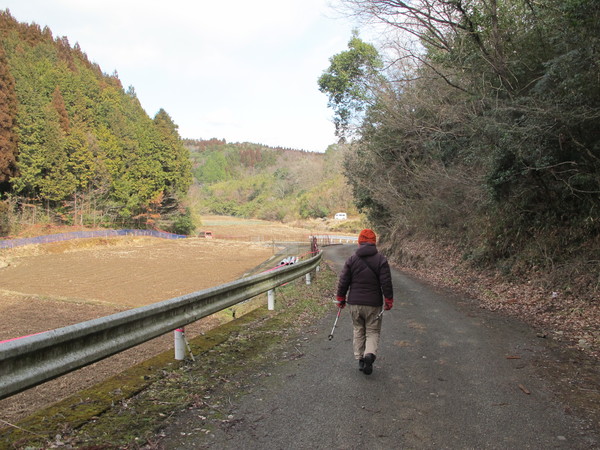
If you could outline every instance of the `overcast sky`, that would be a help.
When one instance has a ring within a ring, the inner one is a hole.
[[[55,36],[66,36],[72,46],[77,42],[92,62],[96,62],[106,74],[116,71],[125,89],[133,85],[143,107],[152,118],[161,107],[165,109],[177,124],[181,137],[195,139],[223,138],[230,142],[250,142],[322,152],[335,141],[332,113],[327,107],[327,96],[318,91],[317,79],[328,66],[330,57],[346,49],[354,24],[329,6],[333,0],[169,0],[0,0],[0,9],[8,9],[18,21],[48,26]]]

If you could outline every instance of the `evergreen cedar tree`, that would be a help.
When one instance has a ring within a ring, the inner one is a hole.
[[[17,113],[17,101],[15,89],[15,81],[9,70],[6,54],[2,45],[0,45],[0,193],[7,191],[9,187],[8,183],[11,177],[16,176],[17,172],[17,136],[15,128]]]
[[[130,222],[147,214],[149,208],[155,208],[156,212],[181,210],[181,203],[191,184],[191,163],[176,126],[163,109],[152,120],[143,110],[132,87],[125,92],[116,74],[106,76],[97,65],[91,63],[78,45],[72,47],[66,37],[54,38],[48,28],[41,29],[38,25],[18,23],[8,11],[0,12],[0,147],[0,195],[10,193],[30,201],[38,201],[62,214],[74,208],[95,208],[99,215]]]

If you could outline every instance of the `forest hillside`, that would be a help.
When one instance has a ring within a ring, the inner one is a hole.
[[[189,154],[178,133],[178,128],[167,112],[161,109],[153,118],[149,117],[140,105],[133,87],[124,90],[116,73],[112,75],[104,74],[97,64],[91,63],[78,45],[71,46],[66,37],[54,37],[50,29],[17,22],[8,11],[0,12],[0,166],[0,236],[13,232],[20,223],[42,221],[89,226],[119,226],[153,227],[165,220],[172,225],[189,215],[182,203],[191,183]]]
[[[352,191],[345,178],[343,164],[346,147],[342,145],[330,145],[325,154],[273,147],[250,143],[228,143],[224,140],[212,139],[208,140],[185,140],[185,145],[190,152],[194,182],[191,192],[193,210],[207,213],[288,222],[296,220],[330,218],[336,213],[342,211],[352,215],[358,214],[353,202]]]
[[[374,44],[363,41],[356,31],[346,50],[331,57],[329,65],[318,80],[319,89],[329,97],[339,137],[353,142],[344,163],[357,205],[382,236],[388,251],[398,264],[423,273],[432,272],[441,283],[459,287],[489,301],[492,308],[510,310],[538,321],[541,328],[572,331],[571,338],[582,347],[600,348],[600,73],[600,2],[593,0],[490,1],[486,0],[460,1],[419,0],[410,2],[342,0],[348,11],[383,30]]]

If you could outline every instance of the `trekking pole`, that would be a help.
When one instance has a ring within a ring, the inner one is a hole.
[[[340,316],[341,312],[341,308],[338,307],[338,310],[336,318],[332,329],[331,332],[328,337],[329,340],[332,340],[334,331],[338,320]]]
[[[376,320],[377,320],[382,316],[384,312],[384,308],[382,306],[382,309],[378,315],[376,316]]]
[[[183,338],[185,342],[186,346],[192,360],[193,361],[195,362],[196,361],[191,349],[189,342],[185,336],[184,334]]]

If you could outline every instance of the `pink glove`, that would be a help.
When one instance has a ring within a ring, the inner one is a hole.
[[[346,300],[345,297],[337,296],[337,301],[336,301],[338,308],[342,309],[344,308],[346,304]]]
[[[385,301],[384,310],[389,311],[387,310],[391,310],[393,306],[393,302],[394,300],[390,298],[386,298]]]

